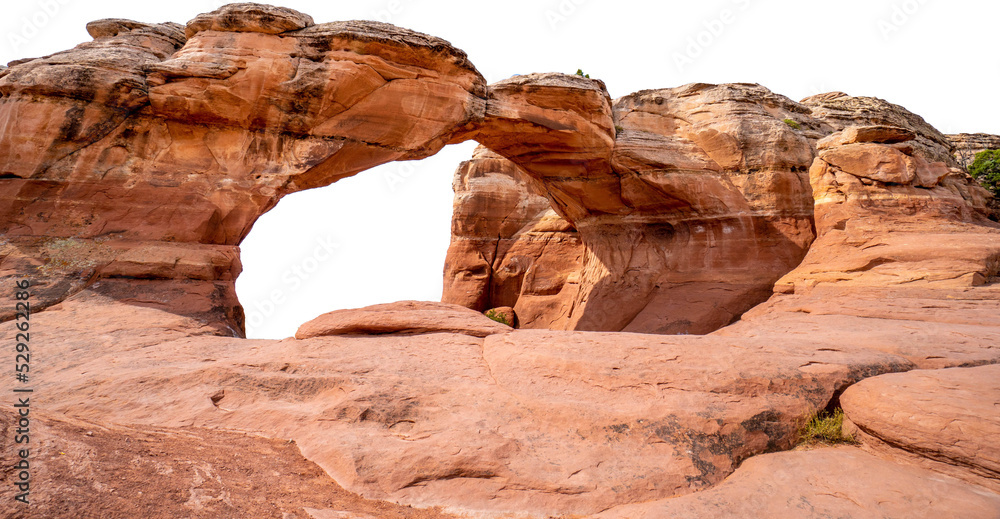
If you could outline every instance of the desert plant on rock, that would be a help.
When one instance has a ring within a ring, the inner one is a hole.
[[[495,321],[505,325],[513,327],[513,324],[507,316],[493,309],[492,309],[485,312],[485,316]]]
[[[798,444],[803,445],[813,445],[820,444],[824,445],[847,444],[852,444],[856,443],[852,436],[843,432],[843,426],[844,414],[842,408],[836,408],[832,413],[824,410],[810,415],[799,432]]]

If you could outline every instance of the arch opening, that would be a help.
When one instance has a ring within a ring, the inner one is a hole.
[[[440,301],[442,286],[442,271],[450,237],[453,193],[452,180],[456,164],[469,158],[475,145],[472,141],[445,147],[435,155],[418,161],[390,162],[326,186],[286,195],[275,207],[260,217],[240,245],[243,271],[236,281],[236,291],[246,316],[246,337],[253,339],[279,339],[292,336],[301,324],[333,310],[406,300]]]

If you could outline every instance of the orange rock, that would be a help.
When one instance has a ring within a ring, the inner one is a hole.
[[[459,167],[454,183],[455,201],[452,229],[452,241],[445,264],[443,301],[482,311],[499,306],[513,306],[518,315],[520,328],[563,328],[569,316],[579,289],[577,281],[583,258],[583,247],[575,228],[552,211],[549,201],[539,193],[539,184],[508,160],[480,146],[472,159]]]
[[[689,496],[616,508],[595,516],[601,518],[655,519],[692,519],[708,517],[774,518],[791,517],[810,519],[834,517],[868,518],[897,517],[934,519],[939,517],[990,518],[1000,513],[1000,497],[929,471],[888,462],[851,447],[840,447],[766,455],[749,460],[732,476],[716,488]]]
[[[865,178],[887,183],[902,184],[910,184],[916,177],[916,165],[912,159],[900,151],[892,147],[873,144],[849,144],[820,152],[819,159],[847,173],[859,178]]]
[[[758,463],[752,456],[792,447],[803,416],[832,404],[851,384],[886,373],[999,363],[1000,226],[987,219],[990,197],[957,166],[948,141],[919,117],[884,101],[835,93],[795,103],[754,84],[694,85],[635,93],[612,103],[601,82],[557,73],[520,76],[488,86],[463,53],[437,38],[371,21],[313,25],[303,14],[266,6],[236,5],[196,18],[189,39],[176,24],[149,25],[111,19],[91,26],[95,41],[49,57],[18,62],[0,73],[0,282],[32,278],[32,330],[44,339],[41,369],[30,373],[47,411],[118,424],[221,429],[296,440],[303,452],[352,493],[419,506],[447,506],[469,514],[590,515],[628,504],[652,514],[675,507],[726,507],[774,487],[758,478],[695,495]],[[470,309],[437,303],[401,304],[344,312],[305,325],[298,340],[246,341],[232,281],[240,270],[237,245],[260,215],[289,192],[328,184],[383,162],[425,157],[449,143],[476,138],[486,146],[459,175],[448,297],[467,305],[512,306],[522,322],[561,330],[510,330]],[[966,515],[996,515],[996,495],[838,448],[834,453],[764,457],[756,474],[794,473],[801,486],[781,485],[782,499],[754,503],[753,513],[768,515],[791,498],[825,512],[857,515],[886,500],[896,515],[914,515],[954,506]],[[909,431],[903,440],[937,449],[943,458],[993,471],[991,458],[969,462],[976,444],[958,446],[882,416],[868,419],[854,407],[859,424]],[[819,482],[816,473],[846,466],[862,478]],[[713,333],[703,336],[645,335],[618,331],[663,333]],[[1,339],[13,343],[16,328],[0,327]],[[416,335],[368,335],[406,330]],[[324,336],[346,331],[367,336]]]
[[[842,396],[840,401],[853,428],[861,440],[880,453],[894,455],[903,459],[922,458],[927,466],[1000,492],[1000,415],[996,410],[1000,397],[1000,364],[982,367],[912,372],[873,377],[851,387]]]
[[[232,249],[247,235],[253,222],[287,193],[327,184],[390,160],[421,158],[434,153],[484,114],[485,81],[461,52],[439,39],[376,22],[343,22],[315,25],[309,17],[291,10],[256,4],[233,4],[194,19],[185,32],[178,24],[151,25],[125,20],[102,20],[88,25],[94,41],[48,57],[16,63],[0,77],[0,230],[17,251],[6,255],[0,268],[10,272],[25,265],[43,266],[51,278],[40,303],[50,306],[100,278],[182,278],[209,283],[199,293],[214,291],[216,282],[228,285],[223,292],[232,293],[237,261],[205,258],[206,246]],[[58,240],[71,240],[84,261],[55,262],[47,253]],[[232,319],[220,327],[242,335],[241,309],[234,305],[219,311]],[[197,258],[198,267],[182,260],[170,273],[163,269],[178,257]],[[105,244],[106,239],[146,251],[141,254]]]
[[[312,26],[314,21],[310,16],[291,9],[252,3],[233,3],[221,7],[215,11],[199,15],[187,24],[186,34],[189,39],[200,31],[257,32],[268,34],[276,34]]]
[[[338,310],[324,314],[302,325],[295,334],[296,339],[307,339],[317,337],[341,335],[364,335],[450,333],[463,334],[479,337],[484,337],[492,334],[509,332],[512,328],[488,318],[478,312],[456,305],[433,302],[404,301],[393,303],[375,305],[358,309]]]

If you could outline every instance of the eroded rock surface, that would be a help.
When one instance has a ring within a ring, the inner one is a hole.
[[[286,193],[327,184],[387,161],[421,158],[437,152],[465,125],[484,116],[484,80],[461,52],[442,40],[377,22],[342,22],[314,25],[309,17],[291,10],[255,4],[234,4],[196,18],[185,28],[175,24],[150,25],[122,20],[102,20],[88,26],[96,40],[48,57],[16,63],[0,79],[0,174],[4,280],[15,273],[44,272],[47,287],[38,293],[38,309],[59,301],[98,279],[157,279],[191,293],[207,294],[212,315],[200,315],[201,320],[220,324],[217,334],[242,334],[242,315],[232,285],[239,271],[237,247],[256,219]],[[51,250],[72,249],[63,262]]]
[[[328,517],[337,519],[380,518],[444,519],[451,516],[435,510],[422,510],[359,498],[338,486],[321,468],[303,458],[294,442],[251,435],[194,428],[129,427],[42,414],[33,409],[31,427],[35,444],[31,461],[30,515],[19,515],[15,504],[6,508],[4,517],[43,517],[47,519],[116,518],[172,519],[178,517],[209,519],[224,517],[279,517],[289,519],[309,519]],[[4,474],[0,498],[14,504],[14,460],[6,456],[0,462]],[[17,446],[12,443],[14,415],[5,409],[0,415],[1,444],[5,453],[16,452]]]
[[[493,258],[491,251],[506,251],[506,258],[516,258],[520,249],[537,250],[537,234],[487,230],[475,234],[467,229],[484,225],[475,210],[495,206],[496,189],[470,189],[468,178],[482,171],[515,170],[514,164],[477,157],[457,173],[453,243],[446,274],[445,300],[477,308],[488,306],[483,300],[514,305],[520,315],[536,313],[540,305],[556,304],[560,314],[540,321],[549,328],[664,333],[706,333],[723,326],[769,296],[773,282],[796,266],[813,239],[811,197],[805,173],[815,154],[811,142],[832,130],[809,116],[809,109],[756,85],[697,85],[638,93],[610,103],[601,83],[583,78],[568,79],[550,75],[528,75],[490,86],[487,121],[500,120],[480,141],[511,160],[532,178],[510,174],[527,185],[519,191],[543,192],[557,212],[578,232],[583,244],[582,265],[577,264],[574,248],[568,258],[564,247],[531,254],[523,266]],[[532,285],[531,264],[557,265],[549,280],[575,279],[573,286],[557,283],[545,295]],[[510,290],[505,287],[509,271],[525,272],[525,284]],[[532,296],[553,296],[516,299],[517,288]],[[798,131],[783,120],[800,121]],[[529,199],[521,193],[509,202]],[[497,212],[507,218],[510,208]],[[513,110],[518,102],[528,107]]]
[[[1000,497],[932,472],[898,465],[878,458],[851,447],[841,447],[766,455],[749,460],[732,476],[719,486],[705,492],[675,499],[616,508],[596,516],[601,518],[642,519],[698,519],[708,517],[770,518],[789,517],[812,519],[847,517],[858,519],[897,517],[936,519],[942,517],[987,519],[1000,515]]]
[[[548,199],[543,196],[539,184],[512,162],[480,146],[472,159],[459,166],[454,183],[455,199],[451,241],[445,266],[442,301],[481,311],[504,306],[514,307],[522,328],[565,329],[579,291],[579,278],[583,260],[584,247],[575,228],[554,212]]]
[[[497,333],[505,333],[511,331],[510,327],[492,320],[480,313],[458,305],[434,302],[403,301],[360,308],[334,311],[320,316],[302,325],[295,334],[296,339],[306,339],[325,336],[342,335],[421,334],[430,333],[452,333],[483,337]]]
[[[842,92],[832,92],[813,96],[803,99],[801,103],[810,108],[812,116],[831,126],[835,130],[840,131],[852,126],[883,126],[904,128],[913,131],[916,136],[911,146],[927,160],[932,162],[941,161],[950,166],[955,165],[951,152],[953,145],[949,139],[921,117],[900,106],[878,98],[858,96],[851,96]]]
[[[664,507],[720,507],[773,483],[733,474],[790,472],[798,483],[776,488],[779,498],[753,504],[761,516],[792,500],[810,510],[863,516],[879,501],[904,517],[953,507],[970,517],[996,515],[996,492],[905,465],[878,461],[853,449],[752,458],[791,447],[805,415],[835,403],[850,386],[880,374],[1000,363],[1000,228],[987,218],[988,196],[953,162],[950,145],[916,115],[883,101],[830,94],[796,103],[754,84],[696,85],[640,92],[612,102],[600,81],[559,74],[521,75],[488,87],[462,52],[436,38],[372,21],[318,24],[291,10],[239,3],[199,17],[186,27],[106,20],[91,25],[95,41],[46,58],[18,62],[0,73],[0,212],[4,213],[1,280],[32,279],[32,331],[45,339],[31,378],[49,413],[131,427],[222,429],[296,441],[302,453],[351,493],[417,506],[443,506],[465,514],[588,515],[631,505],[648,514]],[[325,336],[323,319],[305,327],[300,339],[244,341],[232,281],[240,270],[237,245],[257,217],[286,193],[327,184],[383,162],[424,157],[451,143],[473,138],[487,146],[460,175],[457,208],[483,220],[459,219],[456,235],[468,260],[451,271],[460,304],[513,305],[520,319],[564,330],[509,330],[468,309],[459,312],[488,327],[486,338],[441,324],[457,315],[455,307],[401,312],[348,311],[368,336]],[[563,331],[626,330],[664,334],[709,332],[737,318],[738,322],[704,337]],[[823,479],[833,466],[870,477]],[[10,345],[15,328],[4,325],[0,333]],[[385,330],[434,333],[380,336]],[[315,517],[340,512],[309,507]],[[485,266],[491,281],[475,278]]]
[[[1000,492],[1000,364],[980,367],[911,372],[871,378],[849,388],[841,398],[841,402],[857,436],[870,447],[882,454],[898,455],[904,459],[921,458],[936,462],[927,465]]]
[[[1000,135],[996,135],[979,133],[971,134],[964,133],[960,134],[947,135],[948,140],[954,145],[954,156],[957,162],[965,167],[972,163],[977,153],[987,150],[991,150],[1000,149]]]

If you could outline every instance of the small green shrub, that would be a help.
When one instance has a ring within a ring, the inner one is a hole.
[[[620,125],[615,125],[616,137],[621,134],[624,130],[624,127]]]
[[[499,323],[512,327],[513,325],[506,316],[496,311],[491,309],[486,312],[485,316]]]
[[[845,435],[842,431],[844,416],[842,408],[837,408],[831,413],[824,411],[811,414],[799,432],[799,444],[813,445],[818,444],[828,445],[839,444],[855,444],[856,442],[851,435]]]
[[[995,196],[1000,197],[1000,150],[986,150],[976,154],[975,158],[968,168],[969,173],[984,187],[992,192]]]
[[[801,130],[802,129],[800,124],[793,120],[789,118],[787,118],[782,121],[790,127],[797,130]]]
[[[576,72],[576,75],[590,79],[590,75],[583,72],[582,69],[578,69]]]

